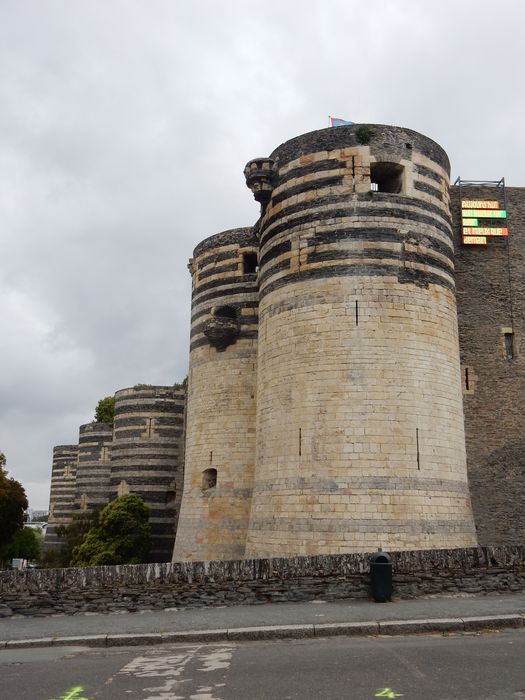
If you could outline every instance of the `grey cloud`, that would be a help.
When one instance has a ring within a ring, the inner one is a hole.
[[[525,57],[520,35],[524,11],[520,2],[500,2],[498,17],[505,17],[505,28],[494,22],[493,5],[486,2],[442,2],[436,5],[411,0],[369,3],[343,1],[189,2],[122,0],[64,2],[60,0],[4,0],[0,7],[0,443],[13,474],[27,486],[32,507],[47,506],[52,445],[77,441],[79,424],[91,420],[97,399],[136,382],[171,383],[186,375],[189,322],[190,279],[185,264],[199,240],[223,229],[252,224],[258,208],[243,182],[242,167],[252,157],[269,154],[279,143],[300,133],[327,126],[328,114],[359,121],[402,124],[423,132],[441,143],[451,155],[454,175],[491,178],[506,175],[511,184],[520,185],[524,146],[520,121],[525,99],[515,83]]]

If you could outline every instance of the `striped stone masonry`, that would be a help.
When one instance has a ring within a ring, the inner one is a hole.
[[[150,510],[150,523],[152,530],[152,544],[149,561],[170,561],[172,555],[182,492],[182,443],[184,427],[185,391],[163,386],[139,386],[117,391],[115,397],[114,439],[111,452],[110,499],[130,493],[134,493],[141,497]]]
[[[53,455],[48,522],[44,542],[44,551],[58,547],[60,542],[56,531],[58,527],[70,525],[75,510],[76,488],[76,478],[78,455],[79,450],[78,445],[62,445],[53,447]]]
[[[524,372],[523,337],[525,330],[525,189],[498,190],[503,181],[451,188],[449,157],[436,142],[412,130],[393,126],[356,124],[310,132],[284,142],[268,156],[250,159],[243,172],[261,212],[254,226],[223,231],[199,242],[188,265],[192,279],[191,324],[188,383],[183,391],[142,385],[117,392],[114,430],[96,424],[82,425],[76,477],[65,476],[62,461],[75,462],[75,447],[59,446],[54,455],[49,540],[53,542],[55,525],[71,517],[71,500],[88,509],[130,491],[142,496],[151,509],[155,537],[151,560],[168,561],[176,531],[172,562],[247,561],[263,558],[360,555],[378,549],[406,552],[522,543],[525,530]],[[509,235],[484,246],[461,245],[462,199],[491,201],[499,198],[507,213]]]
[[[237,229],[209,237],[198,246],[190,263],[193,284],[191,336],[184,490],[180,521],[174,553],[174,559],[221,559],[238,558],[244,555],[255,460],[255,387],[258,319],[257,310],[257,239],[251,229]]]
[[[82,512],[92,512],[96,509],[101,509],[108,501],[110,470],[110,454],[113,429],[111,424],[97,422],[92,422],[79,427],[79,444],[78,463],[76,479],[76,509]]]
[[[115,425],[92,422],[80,427],[79,446],[59,446],[54,449],[53,469],[50,502],[50,518],[45,540],[47,549],[59,548],[60,541],[56,534],[56,526],[70,524],[73,514],[100,509],[119,496],[133,492],[141,497],[149,508],[152,537],[150,561],[171,561],[182,492],[184,453],[185,387],[138,385],[132,388],[120,390],[115,395]]]
[[[260,223],[260,282],[257,396],[257,462],[246,553],[250,557],[358,552],[375,548],[414,549],[473,545],[476,541],[467,486],[453,260],[453,246],[449,208],[447,156],[434,142],[406,129],[374,126],[370,145],[355,143],[355,127],[341,127],[300,137],[278,148],[270,157],[278,165],[279,177]]]

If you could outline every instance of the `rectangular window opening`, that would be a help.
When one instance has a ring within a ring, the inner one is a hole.
[[[389,193],[401,193],[403,189],[403,176],[404,170],[403,166],[397,163],[389,162],[376,162],[371,164],[370,168],[371,188],[374,191]]]
[[[243,274],[253,274],[257,272],[258,268],[257,253],[244,253],[243,258]]]

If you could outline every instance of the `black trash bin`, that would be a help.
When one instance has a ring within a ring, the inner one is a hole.
[[[391,599],[392,593],[392,560],[389,554],[380,550],[372,555],[370,562],[370,570],[371,592],[372,596],[376,602],[385,602]]]

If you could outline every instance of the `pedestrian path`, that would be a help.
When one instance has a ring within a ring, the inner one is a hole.
[[[92,646],[118,646],[183,641],[210,641],[362,634],[404,634],[418,632],[441,632],[464,631],[508,627],[523,627],[525,618],[525,591],[507,594],[451,596],[438,596],[382,603],[351,600],[332,602],[317,601],[297,603],[269,603],[257,605],[162,610],[103,614],[87,613],[70,616],[56,615],[37,617],[14,616],[0,620],[0,647],[29,646],[50,646],[56,644],[84,644]]]

